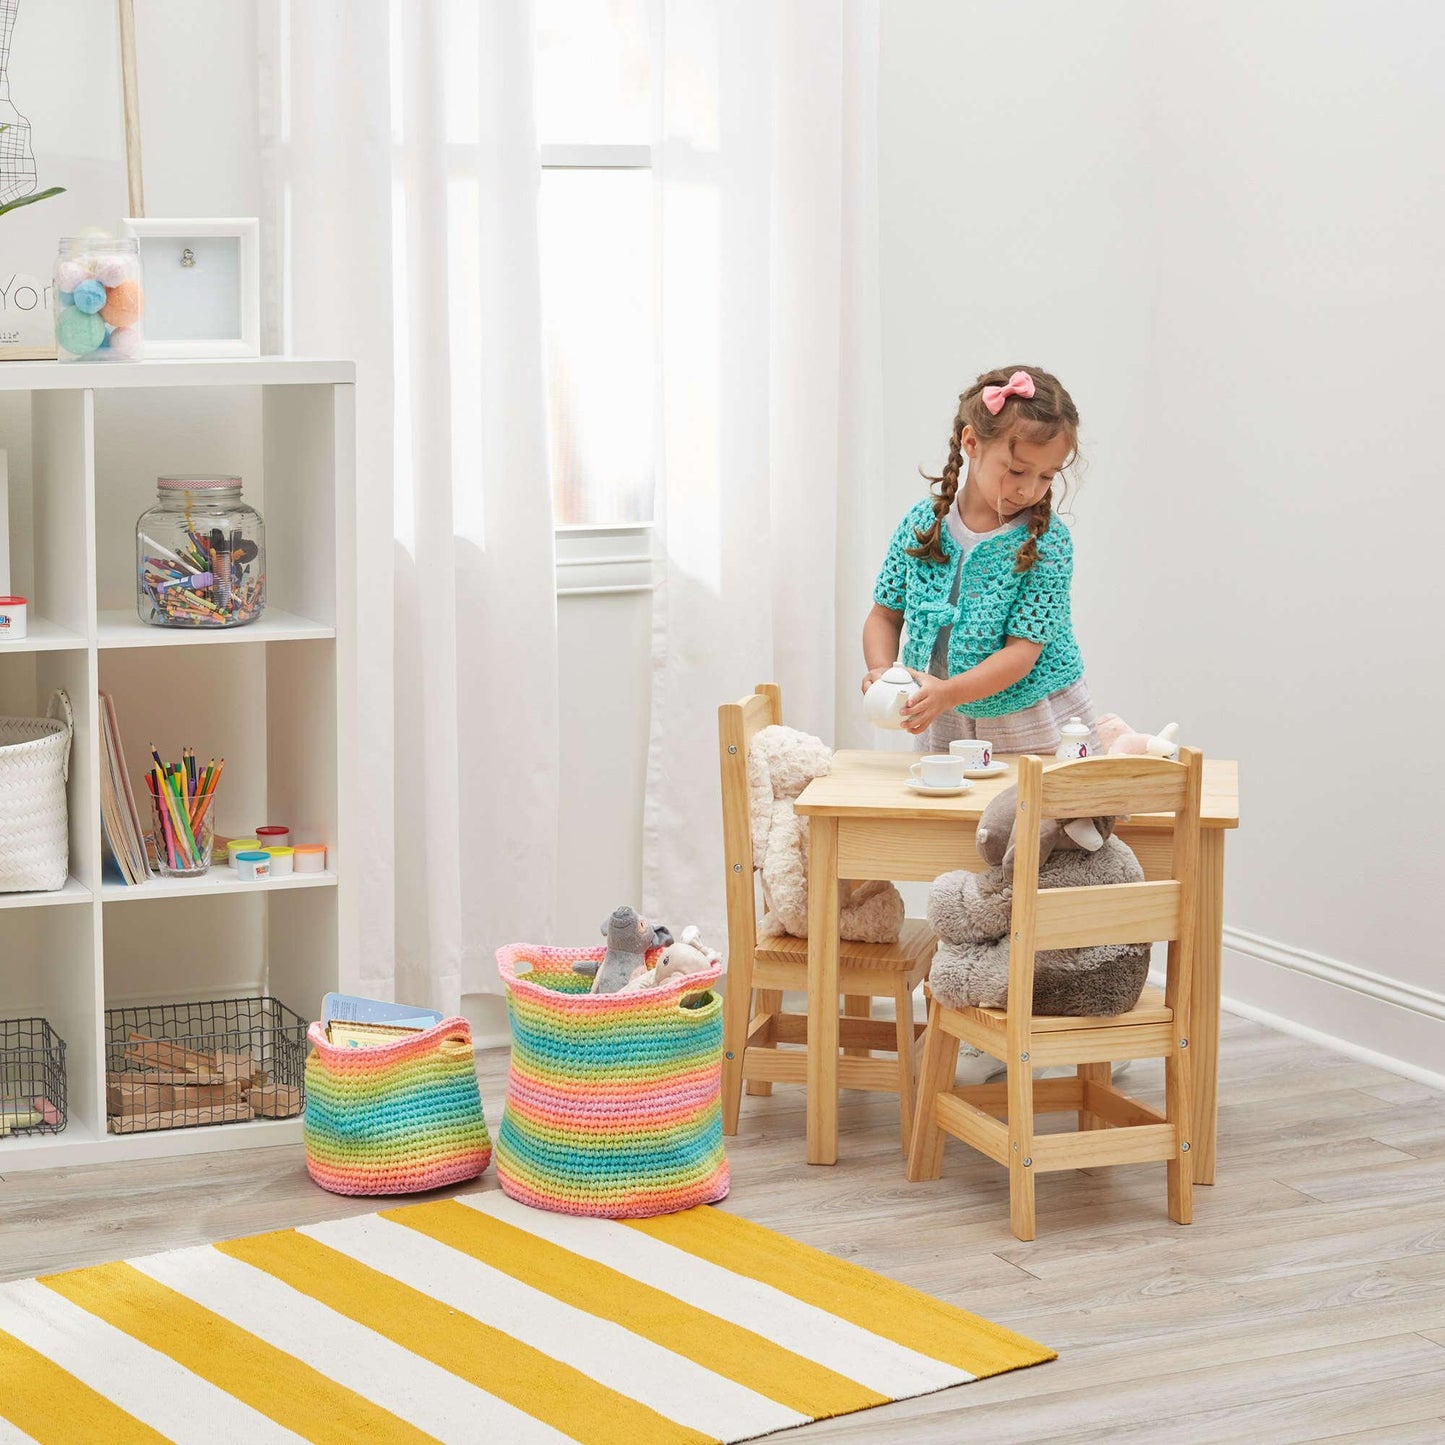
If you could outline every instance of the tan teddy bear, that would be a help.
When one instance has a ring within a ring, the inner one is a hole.
[[[806,938],[808,914],[808,820],[795,814],[793,803],[812,779],[830,772],[832,752],[819,738],[776,724],[759,731],[749,748],[748,769],[753,855],[761,874],[766,913],[758,929],[760,937],[784,934]],[[840,936],[848,941],[890,943],[898,941],[904,919],[903,898],[891,883],[880,881],[857,882],[841,881],[840,886]]]

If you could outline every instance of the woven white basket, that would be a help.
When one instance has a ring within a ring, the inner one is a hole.
[[[45,719],[0,717],[0,892],[56,890],[64,886],[68,873],[68,817],[66,788],[74,719],[69,697],[62,689],[52,695]]]

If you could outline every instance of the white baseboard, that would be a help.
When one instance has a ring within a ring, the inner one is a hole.
[[[1367,969],[1236,928],[1226,927],[1222,933],[1225,952],[1301,976],[1314,984],[1347,991],[1360,999],[1362,1033],[1391,1034],[1389,1009],[1400,1009],[1416,1016],[1415,1031],[1420,1029],[1419,1019],[1445,1024],[1445,994],[1390,978]],[[1293,1017],[1242,998],[1226,995],[1221,1000],[1224,1010],[1288,1035],[1294,1036],[1438,1090],[1445,1091],[1445,1073],[1303,1022]],[[1316,1012],[1311,1006],[1327,996],[1313,986],[1301,995],[1301,1013]],[[1442,1029],[1440,1048],[1429,1052],[1426,1057],[1445,1057],[1445,1033]],[[1162,986],[1162,974],[1150,980]],[[1376,1027],[1362,1027],[1366,1019]]]
[[[1234,952],[1422,1014],[1445,1023],[1445,995],[1383,976],[1358,966],[1301,949],[1239,929],[1226,926],[1223,931],[1223,947]]]
[[[1412,1080],[1445,1093],[1445,1075],[1307,1026],[1285,1017],[1225,996],[1221,1001],[1224,1010],[1275,1030],[1319,1045],[1359,1061]]]

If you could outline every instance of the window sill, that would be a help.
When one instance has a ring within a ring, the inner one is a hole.
[[[623,524],[577,524],[555,528],[556,593],[560,597],[652,593],[656,586],[652,523]]]

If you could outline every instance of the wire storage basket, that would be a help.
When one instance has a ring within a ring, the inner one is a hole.
[[[61,1132],[67,1123],[65,1044],[45,1018],[0,1019],[0,1136]]]
[[[106,1064],[107,1128],[114,1134],[298,1116],[303,1111],[307,1021],[273,997],[249,997],[107,1009],[106,1014]]]

